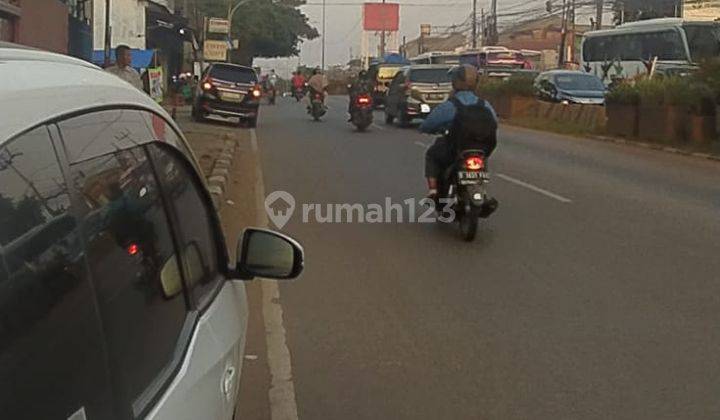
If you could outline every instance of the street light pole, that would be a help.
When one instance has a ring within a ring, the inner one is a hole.
[[[324,72],[325,69],[325,65],[326,43],[326,0],[323,0],[322,5],[322,50],[321,67]]]

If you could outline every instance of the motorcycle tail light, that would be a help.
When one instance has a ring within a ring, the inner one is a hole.
[[[133,256],[139,253],[140,250],[138,245],[134,243],[131,243],[131,244],[127,246],[126,250],[129,255],[132,256]]]
[[[465,166],[467,170],[476,171],[480,170],[484,168],[484,161],[482,157],[476,156],[471,156],[473,157],[468,157],[465,161]]]
[[[357,99],[358,104],[365,105],[370,104],[370,98],[366,96],[362,96]]]

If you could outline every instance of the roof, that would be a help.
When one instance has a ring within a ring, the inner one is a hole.
[[[625,33],[632,32],[655,31],[653,30],[675,27],[685,24],[699,25],[720,25],[720,23],[711,21],[703,21],[689,20],[681,18],[661,18],[657,19],[651,19],[627,23],[618,26],[612,29],[605,29],[586,33],[585,36],[590,37]]]
[[[414,64],[412,65],[407,66],[407,67],[412,70],[433,69],[447,69],[455,67],[455,65],[449,64]]]
[[[573,70],[555,69],[557,70],[552,70],[546,71],[541,73],[541,75],[580,75],[584,76],[597,77],[595,75],[578,70]]]
[[[5,45],[0,45],[0,124],[0,144],[17,135],[37,125],[57,117],[91,108],[106,106],[132,106],[144,108],[161,114],[171,121],[169,115],[147,95],[113,75],[105,72],[100,68],[82,60],[63,55]]]

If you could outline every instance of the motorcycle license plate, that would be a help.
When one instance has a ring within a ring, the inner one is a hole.
[[[484,172],[478,172],[462,171],[458,173],[458,179],[461,184],[465,185],[478,183],[485,180],[489,179],[488,175]]]
[[[425,104],[421,104],[421,113],[430,113],[431,109],[429,105]]]

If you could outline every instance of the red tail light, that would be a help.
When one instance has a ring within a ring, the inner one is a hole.
[[[484,161],[482,157],[476,156],[471,156],[473,157],[468,157],[465,161],[465,168],[468,170],[475,171],[482,170],[484,167]]]
[[[128,254],[131,256],[133,256],[139,253],[140,250],[138,245],[134,243],[129,244],[126,249]]]
[[[357,99],[357,103],[361,105],[366,105],[370,104],[371,100],[370,97],[366,96],[359,96]]]

